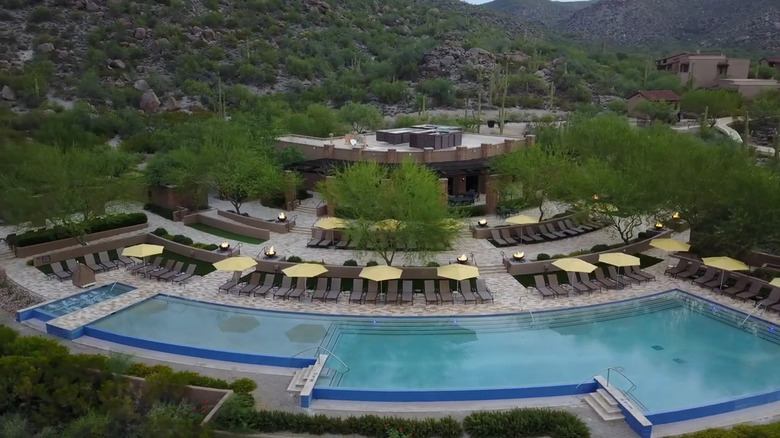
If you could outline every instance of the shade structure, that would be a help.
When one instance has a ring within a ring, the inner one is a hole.
[[[589,273],[594,271],[597,267],[597,266],[580,259],[574,258],[563,258],[555,261],[551,264],[567,272],[576,272]]]
[[[719,257],[709,257],[701,259],[706,266],[717,268],[727,271],[735,271],[748,270],[749,268],[746,264],[739,260],[724,256]]]
[[[505,220],[508,223],[520,225],[538,223],[538,219],[536,219],[530,216],[524,215],[516,215],[510,217]]]
[[[379,282],[388,280],[399,279],[403,272],[401,269],[389,266],[379,265],[363,268],[359,275],[362,278]]]
[[[286,276],[293,277],[316,277],[329,271],[322,265],[311,263],[302,263],[283,269],[282,271]]]
[[[143,244],[132,246],[124,249],[121,255],[131,257],[143,258],[151,256],[161,254],[165,248],[161,245]]]
[[[641,264],[641,260],[635,256],[623,253],[607,253],[599,255],[599,262],[605,263],[611,265],[619,267],[635,266],[639,266]]]
[[[770,285],[780,287],[780,277],[776,277],[778,278],[775,278],[769,283]]]
[[[231,257],[219,261],[212,264],[217,270],[224,271],[241,271],[257,266],[257,261],[252,258],[248,257]]]
[[[687,243],[676,239],[666,238],[657,238],[650,241],[650,246],[661,249],[667,251],[673,252],[682,251],[687,251],[690,249],[690,245]]]
[[[347,227],[347,222],[343,219],[335,217],[327,217],[320,220],[316,222],[314,226],[318,228],[328,230],[339,229],[343,229]]]
[[[477,267],[458,264],[451,264],[437,268],[437,275],[440,277],[460,281],[478,277],[479,271]]]

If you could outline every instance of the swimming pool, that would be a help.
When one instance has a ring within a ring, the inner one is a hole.
[[[677,290],[639,299],[567,310],[485,317],[375,318],[287,313],[234,308],[159,295],[87,326],[86,335],[168,351],[170,346],[188,346],[197,350],[193,355],[212,352],[204,357],[250,358],[265,355],[280,357],[315,357],[316,346],[326,347],[351,368],[347,373],[338,362],[317,381],[317,388],[396,392],[495,389],[572,385],[591,380],[594,373],[605,374],[605,367],[618,367],[632,382],[614,374],[610,383],[630,393],[647,414],[709,404],[780,388],[780,374],[769,372],[780,357],[780,329],[752,319],[741,325],[744,316]]]
[[[136,289],[135,287],[125,284],[116,282],[96,288],[61,299],[49,302],[43,305],[30,309],[26,309],[17,313],[17,317],[20,322],[31,318],[36,318],[42,321],[47,321],[82,309],[90,306],[110,299]]]

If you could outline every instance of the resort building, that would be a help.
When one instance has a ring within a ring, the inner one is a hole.
[[[759,60],[759,64],[774,68],[779,71],[780,71],[780,55],[777,55],[773,56],[765,57]]]
[[[636,111],[636,107],[642,102],[648,101],[651,102],[663,102],[673,105],[675,112],[679,112],[680,108],[681,97],[678,94],[671,90],[641,90],[629,97],[627,101],[628,115],[635,117],[641,116]]]
[[[747,79],[751,60],[740,58],[729,58],[722,54],[706,54],[685,52],[656,60],[657,70],[666,71],[680,77],[681,83],[686,84],[692,84],[693,88],[717,87],[722,79]]]

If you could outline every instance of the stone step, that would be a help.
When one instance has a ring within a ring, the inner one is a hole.
[[[599,388],[596,392],[600,395],[601,395],[602,399],[607,402],[610,406],[617,407],[618,407],[619,410],[619,405],[617,401],[604,389],[603,388]]]
[[[293,377],[287,389],[288,392],[300,393],[304,385],[308,379],[310,373],[313,365],[298,370]]]
[[[593,408],[602,420],[607,421],[615,421],[624,420],[624,416],[620,411],[619,407],[613,406],[600,393],[596,392],[597,393],[590,393],[584,397],[584,401]],[[612,397],[607,394],[610,398]]]

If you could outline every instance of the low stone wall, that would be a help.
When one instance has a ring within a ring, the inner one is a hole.
[[[266,230],[272,232],[284,234],[289,232],[295,225],[295,220],[292,218],[285,222],[278,222],[243,216],[242,215],[219,210],[218,215],[232,220],[250,227]]]
[[[22,247],[15,247],[14,250],[16,258],[24,258],[39,254],[55,251],[73,246],[80,245],[78,241],[74,238],[68,238],[55,241]],[[143,230],[148,227],[148,223],[145,223],[89,234],[84,236],[83,240],[87,243],[127,233]]]
[[[200,425],[204,425],[211,421],[218,411],[229,398],[233,395],[234,391],[227,389],[221,389],[193,386],[186,386],[183,396],[184,399],[194,404],[201,405],[209,405],[214,406],[204,419]],[[143,392],[146,388],[146,380],[142,378],[131,376],[125,376],[129,381],[131,386],[136,391]]]
[[[780,272],[780,256],[766,253],[758,252],[752,252],[745,255],[742,259],[742,261],[751,266],[772,269]]]
[[[158,245],[162,245],[165,250],[202,261],[207,262],[214,263],[229,257],[239,255],[236,250],[229,253],[222,253],[214,251],[209,251],[177,243],[152,234],[146,234],[146,243]]]
[[[479,239],[488,239],[492,238],[492,231],[499,229],[508,229],[513,230],[528,227],[534,227],[539,225],[552,224],[556,223],[562,220],[572,219],[577,215],[573,214],[572,215],[550,219],[536,223],[525,225],[514,225],[505,223],[500,226],[495,226],[483,227],[475,226],[472,231],[473,237]]]
[[[38,255],[33,258],[33,266],[39,266],[71,259],[82,257],[87,254],[92,254],[113,249],[132,246],[146,242],[146,234],[137,234],[137,235],[119,238],[84,246],[77,246],[61,250]]]
[[[266,229],[263,229],[242,224],[238,224],[233,222],[205,215],[201,213],[195,213],[183,217],[181,222],[187,225],[198,223],[229,232],[249,237],[266,240],[270,239],[270,231]]]
[[[523,275],[556,272],[561,270],[552,264],[556,259],[533,262],[516,263],[504,258],[503,263],[506,268],[508,273],[514,276],[519,275]],[[650,248],[650,242],[656,238],[667,238],[674,232],[671,230],[666,230],[656,234],[651,237],[622,247],[612,249],[605,251],[583,255],[576,258],[592,263],[597,263],[600,254],[619,252],[630,254],[634,254],[642,252]]]

